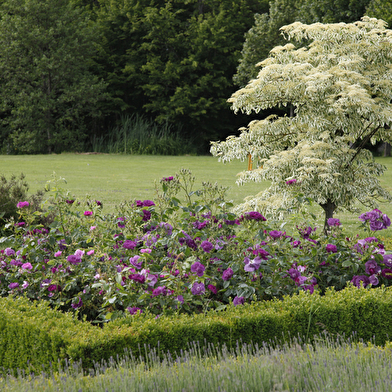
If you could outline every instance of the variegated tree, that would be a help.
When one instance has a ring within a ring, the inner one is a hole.
[[[235,159],[246,160],[249,154],[262,165],[254,170],[240,173],[238,182],[271,180],[271,187],[254,197],[249,197],[237,210],[257,210],[265,212],[276,212],[279,207],[290,208],[295,200],[295,194],[301,193],[317,202],[325,212],[325,223],[340,207],[354,212],[356,201],[373,208],[380,199],[392,199],[391,195],[381,187],[377,178],[386,168],[375,162],[370,152],[363,147],[369,142],[374,143],[380,140],[392,143],[392,31],[386,28],[386,22],[365,17],[360,21],[350,24],[318,24],[306,25],[298,22],[280,28],[287,39],[309,44],[298,49],[292,44],[274,48],[267,59],[257,65],[261,67],[257,78],[252,80],[229,99],[235,112],[241,111],[250,114],[267,108],[282,107],[292,108],[291,115],[274,116],[250,122],[238,137],[232,136],[221,142],[212,142],[211,152],[223,162]]]

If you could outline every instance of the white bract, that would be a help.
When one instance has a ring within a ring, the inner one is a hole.
[[[363,147],[368,142],[375,143],[379,141],[392,142],[392,31],[386,29],[384,21],[365,17],[361,21],[350,24],[317,24],[307,25],[297,22],[281,28],[283,35],[289,39],[310,44],[297,49],[291,44],[275,47],[266,60],[258,64],[261,68],[257,78],[252,80],[229,99],[235,112],[241,111],[250,114],[265,109],[292,107],[292,116],[274,116],[250,122],[238,137],[230,136],[226,141],[212,142],[211,153],[225,163],[234,159],[246,160],[249,154],[263,166],[254,170],[241,173],[237,182],[241,184],[251,181],[271,180],[271,186],[265,191],[254,197],[247,198],[244,204],[237,207],[237,211],[256,210],[266,213],[293,206],[296,194],[301,193],[317,202],[325,211],[326,219],[332,217],[337,208],[344,208],[350,211],[354,210],[356,201],[373,208],[377,199],[391,199],[390,194],[381,187],[376,177],[382,174],[386,167],[374,162],[372,154]],[[285,184],[289,179],[297,179],[296,184]]]

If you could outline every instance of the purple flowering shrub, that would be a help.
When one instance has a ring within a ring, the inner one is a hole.
[[[392,280],[392,255],[387,253],[381,240],[372,236],[363,239],[346,237],[338,219],[328,222],[330,230],[327,236],[308,225],[298,225],[296,234],[292,235],[272,227],[263,215],[253,210],[238,217],[229,212],[230,204],[225,202],[223,188],[204,182],[200,191],[193,191],[190,173],[183,171],[180,176],[166,177],[161,181],[161,189],[154,200],[138,200],[121,203],[115,215],[104,215],[102,204],[93,199],[78,200],[56,188],[53,198],[47,202],[46,209],[57,217],[49,227],[29,225],[14,227],[14,235],[2,239],[4,247],[0,254],[0,296],[26,296],[33,300],[45,300],[60,310],[75,312],[91,321],[104,322],[119,317],[149,312],[157,315],[179,312],[203,312],[210,309],[223,309],[231,303],[235,306],[254,300],[258,301],[281,297],[303,290],[313,294],[314,289],[323,292],[332,285],[339,291],[349,282],[358,287],[371,287],[390,284]],[[175,196],[181,190],[188,193],[188,203],[183,206]],[[388,219],[378,212],[374,221],[382,219],[384,226],[388,226]],[[25,222],[29,222],[30,208],[21,208],[21,214],[26,214]],[[365,214],[362,220],[369,222],[374,216]],[[369,231],[376,226],[369,225]]]

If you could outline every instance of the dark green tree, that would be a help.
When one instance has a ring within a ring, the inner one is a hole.
[[[99,0],[99,7],[95,7],[97,23],[104,33],[103,51],[99,61],[102,73],[109,84],[108,90],[117,103],[111,106],[112,114],[118,117],[122,114],[137,112],[148,116],[154,120],[182,126],[184,137],[193,137],[205,147],[210,139],[222,137],[236,129],[237,125],[232,126],[236,119],[230,111],[226,99],[234,90],[232,79],[239,59],[244,34],[252,25],[254,12],[268,10],[268,2],[264,0],[240,0],[234,2],[230,0],[171,0],[167,1],[141,0]]]
[[[105,98],[105,83],[94,76],[91,70],[93,63],[92,59],[96,52],[96,44],[99,37],[96,29],[82,9],[74,6],[67,0],[4,0],[0,6],[0,99],[1,137],[3,146],[7,145],[9,149],[25,153],[49,152],[67,149],[80,149],[86,134],[88,120],[99,114],[99,102]]]
[[[388,23],[388,28],[391,29],[392,27],[392,0],[371,0],[366,10],[366,14],[367,16],[376,18],[381,19]]]
[[[371,0],[321,0],[317,1],[311,0],[273,0],[270,4],[270,9],[268,13],[260,14],[255,14],[255,22],[252,28],[246,33],[241,56],[236,73],[233,78],[236,84],[242,87],[251,79],[256,78],[260,69],[255,65],[268,57],[270,50],[279,45],[288,43],[281,34],[279,30],[282,26],[290,24],[296,21],[309,24],[318,22],[325,23],[353,22],[360,19],[365,13],[367,6]],[[379,0],[382,4],[384,0]]]

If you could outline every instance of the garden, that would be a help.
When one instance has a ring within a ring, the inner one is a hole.
[[[234,110],[249,113],[281,105],[291,107],[291,115],[279,114],[253,121],[236,136],[230,136],[224,141],[212,142],[211,152],[219,161],[248,160],[248,169],[238,175],[237,184],[259,183],[261,192],[234,204],[227,196],[228,188],[214,181],[198,181],[190,169],[183,168],[155,179],[152,196],[128,198],[105,211],[105,201],[93,195],[75,196],[56,173],[45,185],[45,191],[29,195],[23,177],[2,178],[2,202],[9,210],[2,213],[2,237],[0,241],[0,363],[3,368],[0,383],[4,390],[141,390],[343,390],[390,390],[389,366],[392,307],[392,252],[390,208],[392,197],[379,178],[388,167],[373,157],[365,144],[381,141],[392,142],[390,88],[390,34],[383,21],[364,17],[361,22],[344,25],[304,25],[298,22],[282,28],[283,34],[295,39],[312,41],[308,48],[276,47],[262,64],[259,76],[229,98]],[[336,214],[342,211],[357,215],[358,228],[347,231]],[[322,371],[328,358],[336,368],[332,375]]]

